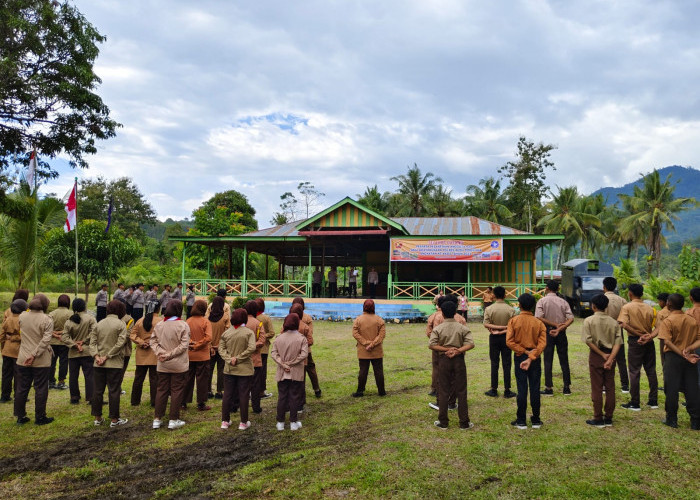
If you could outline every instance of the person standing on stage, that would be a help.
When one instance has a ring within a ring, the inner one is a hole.
[[[516,315],[514,308],[505,302],[505,288],[498,286],[494,289],[495,302],[484,312],[483,324],[489,332],[489,354],[491,365],[491,389],[484,394],[491,397],[497,397],[499,364],[502,360],[504,379],[504,398],[511,398],[516,396],[511,387],[512,354],[506,343],[507,325],[511,318]]]
[[[386,396],[383,366],[383,343],[386,333],[384,320],[375,314],[375,302],[368,298],[363,305],[363,313],[353,321],[352,333],[357,343],[357,353],[359,364],[359,369],[357,390],[351,396],[356,397],[363,397],[365,389],[371,362],[379,396]]]
[[[259,297],[255,299],[258,306],[258,314],[257,319],[261,321],[266,333],[266,339],[261,351],[263,376],[262,380],[261,395],[261,399],[270,398],[273,394],[267,391],[266,378],[267,380],[267,365],[268,357],[271,341],[275,334],[274,328],[270,317],[264,313],[265,309],[265,302],[263,298]]]
[[[558,296],[557,292],[559,288],[558,282],[551,280],[547,282],[546,295],[537,302],[534,316],[539,319],[545,324],[547,331],[547,345],[544,351],[545,388],[541,394],[548,396],[553,396],[553,361],[555,347],[558,356],[563,378],[563,395],[571,395],[571,380],[568,353],[568,341],[565,329],[574,322],[574,317],[569,305],[566,300]]]
[[[159,304],[157,300],[152,300],[146,304],[145,316],[136,322],[130,332],[130,339],[135,345],[135,365],[136,363],[131,395],[131,405],[136,406],[140,405],[144,382],[147,374],[149,379],[150,397],[151,406],[155,408],[155,403],[157,391],[157,358],[150,346],[150,339],[154,326],[163,320],[159,315]]]
[[[316,298],[321,296],[321,291],[323,274],[318,265],[314,271],[313,270],[312,277],[312,297]]]
[[[304,404],[302,404],[304,385],[304,367],[303,362],[308,354],[308,343],[305,337],[298,332],[300,320],[297,314],[290,314],[285,318],[282,332],[275,342],[272,348],[271,357],[277,364],[277,369],[275,377],[278,389],[277,419],[276,428],[279,432],[285,429],[285,415],[288,410],[290,414],[290,429],[294,431],[299,430],[302,426],[298,419],[298,412]]]
[[[53,352],[49,384],[49,388],[58,389],[62,390],[67,388],[65,382],[68,371],[68,347],[61,341],[64,325],[72,313],[69,309],[70,305],[70,299],[68,295],[63,294],[58,297],[57,308],[48,315],[53,319],[54,326],[54,330],[51,341],[51,345]],[[56,365],[59,364],[58,373],[58,384],[56,377]]]
[[[52,351],[50,344],[53,331],[53,320],[46,314],[49,304],[49,300],[44,294],[36,294],[29,304],[29,310],[21,313],[19,319],[21,334],[21,341],[17,361],[17,381],[14,405],[14,412],[18,424],[24,424],[30,421],[26,414],[26,404],[29,392],[33,384],[35,394],[35,424],[42,425],[51,423],[54,419],[46,416],[46,407],[48,396],[48,386],[50,371]]]
[[[28,306],[26,301],[22,299],[15,299],[10,306],[10,315],[4,318],[1,331],[2,339],[2,389],[0,399],[0,403],[7,403],[11,401],[13,390],[16,394],[17,379],[16,374],[16,363],[19,352],[21,340],[19,317],[22,312],[26,311]]]
[[[136,285],[136,289],[132,295],[132,305],[133,303],[132,311],[130,315],[135,321],[143,317],[143,312],[145,303],[144,299],[144,295],[143,290],[144,286],[143,282]]]
[[[84,386],[86,401],[91,402],[93,398],[94,385],[93,374],[93,367],[94,361],[89,348],[89,340],[97,324],[95,317],[86,311],[86,304],[83,299],[75,298],[72,303],[73,314],[65,323],[61,337],[62,341],[69,349],[69,388],[71,404],[79,404],[81,397],[79,382],[79,376],[82,368],[84,380]]]
[[[350,269],[347,274],[348,278],[348,297],[357,298],[357,278],[358,272],[353,265]]]
[[[627,302],[624,298],[615,293],[617,286],[617,279],[613,277],[606,277],[603,281],[603,290],[605,295],[608,299],[608,306],[605,311],[610,317],[617,321],[622,308]],[[621,328],[622,342],[616,358],[620,379],[622,393],[629,393],[629,379],[627,359],[625,350],[624,339],[624,330]]]
[[[371,267],[367,277],[367,281],[369,286],[370,298],[373,299],[376,297],[376,289],[379,282],[379,278],[377,273],[374,267]]]
[[[337,271],[335,266],[333,266],[328,273],[329,292],[330,298],[335,298],[337,295],[337,277],[338,279]]]
[[[186,308],[186,318],[189,319],[191,312],[193,306],[196,299],[196,295],[194,291],[194,285],[189,285],[186,295],[186,302],[185,300]]]
[[[106,308],[108,300],[108,294],[107,290],[108,286],[107,284],[103,284],[100,291],[96,295],[95,299],[96,311],[96,319],[98,322],[106,317]]]

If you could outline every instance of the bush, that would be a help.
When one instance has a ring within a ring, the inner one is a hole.
[[[688,308],[692,306],[689,296],[689,293],[692,288],[700,286],[700,281],[696,281],[682,277],[675,279],[669,279],[657,278],[652,276],[647,281],[645,285],[645,298],[655,301],[657,296],[661,293],[677,293],[682,295],[685,299],[685,304]]]

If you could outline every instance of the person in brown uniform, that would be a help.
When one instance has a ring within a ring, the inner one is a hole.
[[[444,321],[444,318],[441,311],[441,305],[446,301],[453,301],[457,305],[458,299],[453,295],[441,295],[437,296],[436,308],[436,312],[429,316],[427,323],[426,336],[430,338],[433,329]],[[439,371],[439,354],[435,351],[431,351],[432,361],[431,386],[431,392],[427,395],[436,397],[436,403],[430,402],[428,406],[438,411],[439,407],[437,402],[439,382],[438,369]],[[449,409],[453,410],[456,409],[456,395],[452,393],[448,402]],[[466,319],[459,314],[455,314],[454,318],[457,322],[466,326]]]
[[[19,299],[23,300],[28,303],[29,301],[29,291],[26,289],[17,289],[13,295],[12,302]],[[3,320],[7,318],[12,315],[11,308],[12,307],[8,307],[4,312]]]
[[[603,279],[603,290],[605,295],[609,301],[608,306],[605,311],[611,318],[617,321],[622,308],[627,302],[624,298],[615,293],[617,286],[617,280],[613,277],[607,277]],[[621,329],[622,341],[623,341],[617,354],[616,361],[620,377],[621,389],[621,393],[629,393],[629,381],[628,366],[626,356],[624,341],[624,330]]]
[[[319,398],[323,395],[320,387],[315,363],[312,356],[311,347],[314,341],[309,341],[309,352],[305,367],[305,371],[309,378],[316,398]],[[313,320],[311,316],[304,311],[301,321],[308,325],[310,331],[309,336],[313,340]],[[301,305],[302,309],[305,309],[305,304],[303,298],[299,297],[295,297],[292,302],[292,305],[297,304]],[[306,403],[306,399],[304,396],[304,404]]]
[[[514,353],[515,374],[517,386],[517,409],[516,420],[510,423],[518,429],[527,429],[526,417],[528,388],[530,393],[530,402],[532,411],[531,424],[533,428],[539,428],[543,425],[540,415],[540,395],[541,363],[540,356],[545,348],[547,340],[546,328],[543,322],[533,316],[536,302],[532,295],[525,293],[518,297],[521,313],[509,320],[506,336],[506,344]]]
[[[108,390],[109,414],[111,421],[110,427],[116,427],[127,423],[128,419],[120,418],[121,377],[124,361],[124,345],[128,340],[128,334],[126,325],[122,319],[126,313],[125,305],[117,300],[111,300],[106,307],[106,317],[97,323],[89,339],[89,348],[94,360],[93,372],[94,388],[91,413],[95,418],[94,422],[96,426],[103,424],[103,396],[106,386]]]
[[[209,397],[214,397],[221,400],[224,387],[224,361],[221,357],[218,351],[219,342],[222,335],[230,326],[230,313],[227,315],[225,306],[228,306],[223,297],[217,295],[214,299],[205,317],[209,320],[212,327],[212,335],[210,357],[210,361],[209,380],[208,384],[209,390]],[[214,372],[217,372],[216,393],[212,393],[212,385]]]
[[[353,397],[362,397],[365,390],[369,368],[371,362],[379,397],[386,395],[383,367],[383,343],[386,333],[384,320],[379,316],[375,314],[375,302],[371,299],[366,299],[363,305],[363,313],[353,321],[352,333],[357,343],[357,353],[359,364],[359,369],[357,391],[352,394]]]
[[[126,326],[127,330],[127,340],[123,347],[123,365],[121,374],[120,379],[120,392],[123,396],[127,392],[122,388],[123,382],[128,366],[132,353],[132,348],[130,338],[130,333],[135,323],[134,318],[126,312],[125,315],[121,318]],[[145,310],[145,303],[144,308]]]
[[[159,316],[159,303],[156,299],[146,303],[145,316],[136,322],[130,332],[130,339],[135,345],[135,364],[136,364],[131,394],[131,405],[136,406],[140,405],[145,378],[148,374],[150,393],[150,405],[155,408],[155,403],[157,391],[157,358],[150,346],[150,339],[155,325],[162,321],[162,317]]]
[[[246,326],[249,319],[247,311],[241,307],[234,310],[231,316],[231,326],[223,334],[219,343],[219,353],[225,362],[224,375],[224,395],[222,403],[222,418],[221,429],[228,429],[230,425],[230,413],[237,411],[240,404],[240,419],[239,430],[247,430],[251,424],[248,418],[248,402],[251,392],[251,388],[254,371],[252,356],[256,350],[255,332]]]
[[[277,338],[272,348],[271,357],[277,364],[277,369],[275,377],[278,389],[277,419],[276,430],[283,431],[285,427],[285,414],[289,409],[290,417],[290,429],[295,431],[302,427],[298,419],[298,411],[301,407],[304,381],[304,367],[303,363],[308,354],[308,340],[298,332],[300,320],[297,314],[289,314],[284,321],[282,333]]]
[[[307,339],[307,343],[309,348],[313,345],[314,341],[311,327],[303,321],[304,311],[302,305],[298,303],[291,305],[289,312],[291,314],[295,314],[299,317],[300,321],[298,329],[299,333],[303,335]],[[302,394],[302,405],[299,411],[303,412],[304,405],[306,404],[306,387],[304,382]],[[308,356],[304,361],[304,366],[308,361]],[[306,378],[306,369],[305,371],[305,380]]]
[[[471,429],[473,425],[469,418],[467,400],[467,377],[464,353],[474,348],[474,342],[470,330],[454,320],[457,307],[456,303],[448,300],[443,302],[441,309],[444,321],[433,330],[429,342],[429,349],[439,353],[439,393],[438,397],[439,407],[438,420],[434,422],[435,426],[442,429],[448,429],[448,401],[451,392],[456,395],[458,405],[459,429]]]
[[[263,298],[259,297],[255,299],[259,309],[257,319],[262,322],[264,328],[266,333],[266,339],[261,351],[263,374],[261,392],[261,399],[272,397],[272,393],[267,391],[267,387],[266,383],[268,371],[267,368],[267,363],[271,340],[274,337],[275,333],[271,318],[265,313],[265,302]]]
[[[250,300],[245,303],[244,308],[248,314],[247,328],[255,333],[256,350],[251,356],[254,368],[254,374],[251,383],[251,395],[250,399],[253,413],[259,414],[263,411],[260,404],[261,398],[261,394],[262,380],[263,376],[261,351],[266,339],[266,334],[263,323],[257,319],[258,308],[257,304],[254,300]]]
[[[652,332],[654,317],[654,309],[642,301],[643,289],[642,284],[629,284],[628,289],[628,295],[631,301],[622,308],[617,322],[629,333],[628,340],[629,345],[628,356],[631,401],[620,406],[624,408],[635,411],[640,411],[640,378],[643,366],[649,382],[649,399],[647,404],[652,408],[658,408],[658,381],[656,371],[656,355],[653,337],[646,335]]]
[[[517,396],[511,389],[512,353],[505,343],[508,321],[516,314],[514,308],[505,302],[505,288],[498,286],[494,288],[495,302],[485,310],[483,324],[489,332],[489,354],[491,365],[491,388],[484,394],[490,397],[498,397],[498,380],[499,364],[502,360],[504,379],[504,398],[511,398]]]
[[[587,424],[599,428],[611,426],[615,407],[615,393],[614,372],[617,353],[622,343],[622,336],[619,326],[616,321],[604,312],[608,308],[609,299],[603,294],[599,294],[591,298],[593,315],[585,319],[583,324],[582,339],[589,347],[589,368],[591,384],[591,395],[594,413],[593,419],[586,420]],[[605,392],[605,412],[603,415],[603,392]]]
[[[73,314],[65,323],[61,338],[63,343],[69,348],[69,388],[71,404],[79,404],[81,397],[79,382],[79,376],[82,368],[86,401],[91,404],[94,389],[93,370],[94,361],[89,348],[89,340],[97,324],[95,317],[86,311],[86,303],[83,299],[75,298],[72,303]]]
[[[14,411],[18,424],[24,424],[30,420],[26,415],[26,404],[29,391],[33,382],[35,393],[35,424],[42,425],[51,423],[54,419],[46,416],[46,407],[48,396],[48,384],[50,371],[52,351],[50,344],[53,332],[53,320],[46,314],[49,304],[49,300],[44,294],[36,294],[29,304],[29,310],[21,313],[19,319],[21,334],[21,341],[17,361],[17,381],[14,405]]]
[[[700,287],[695,287],[690,290],[689,295],[691,301],[692,301],[693,306],[685,312],[694,318],[696,322],[700,325]],[[697,364],[698,369],[699,383],[700,385],[700,363]],[[696,350],[696,354],[700,355],[700,349]]]
[[[169,421],[168,429],[172,430],[180,428],[185,425],[185,421],[179,419],[189,370],[189,359],[188,355],[190,335],[189,327],[186,322],[181,320],[182,312],[182,302],[171,301],[164,313],[164,320],[155,325],[150,340],[150,344],[158,359],[157,370],[158,374],[157,378],[158,384],[153,424],[153,429],[159,429],[165,414],[168,398],[170,397]]]
[[[61,337],[65,323],[72,314],[69,309],[70,305],[70,299],[68,295],[63,294],[58,297],[57,308],[49,314],[54,323],[54,331],[52,335],[51,344],[53,352],[50,377],[49,384],[49,388],[58,389],[62,390],[67,388],[65,381],[68,371],[68,347],[62,342]],[[59,365],[58,372],[58,384],[55,376],[57,363]]]
[[[486,290],[483,295],[483,300],[482,307],[484,311],[491,305],[495,302],[496,298],[493,292],[493,288],[489,286]]]
[[[700,388],[698,384],[698,371],[696,365],[700,357],[693,352],[700,347],[700,327],[694,318],[682,312],[684,297],[676,293],[669,295],[667,303],[670,313],[662,322],[659,328],[659,337],[665,341],[666,361],[663,368],[664,372],[666,403],[665,401],[666,419],[662,422],[668,426],[677,428],[678,395],[682,388],[685,392],[687,411],[690,417],[691,430],[700,430]]]
[[[26,310],[28,306],[26,301],[22,299],[17,299],[12,302],[10,308],[11,314],[4,319],[2,325],[2,387],[0,399],[0,403],[6,403],[12,400],[12,396],[13,388],[16,394],[17,377],[15,375],[16,369],[16,363],[19,353],[21,338],[19,320],[20,314]]]
[[[665,319],[670,315],[670,311],[667,305],[667,301],[670,294],[663,292],[657,295],[657,303],[660,309],[656,314],[656,318],[654,322],[654,329],[652,332],[652,338],[658,337],[658,330],[664,319]],[[665,359],[664,339],[659,337],[659,345],[662,375],[663,377],[663,367]],[[660,392],[664,390],[664,387],[659,387]]]
[[[204,317],[208,304],[203,300],[196,300],[191,310],[191,316],[186,322],[190,329],[189,366],[189,372],[185,396],[185,404],[192,402],[195,383],[197,388],[197,410],[206,412],[212,408],[207,405],[208,394],[210,386],[207,385],[209,381],[209,373],[212,329],[209,320]]]

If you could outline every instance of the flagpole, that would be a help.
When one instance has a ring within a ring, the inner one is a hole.
[[[77,214],[77,201],[78,197],[77,186],[77,182],[78,178],[75,176],[75,185],[74,183],[76,205],[75,234],[75,296],[73,297],[77,298],[78,294],[78,237]]]
[[[38,288],[38,249],[37,245],[38,233],[38,207],[37,184],[37,174],[36,169],[33,176],[34,186],[34,291],[35,296]],[[35,166],[38,166],[38,161],[36,155],[36,149],[33,150]]]

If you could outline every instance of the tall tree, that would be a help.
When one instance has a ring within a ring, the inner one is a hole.
[[[655,168],[653,172],[643,177],[642,187],[634,186],[632,195],[619,195],[622,200],[627,200],[634,213],[621,221],[621,227],[626,228],[640,224],[646,225],[649,229],[646,245],[650,255],[648,260],[647,273],[650,277],[655,264],[658,276],[662,245],[667,244],[662,232],[663,229],[675,231],[673,221],[678,219],[677,213],[696,207],[698,203],[696,198],[674,197],[675,186],[670,183],[671,173],[666,177],[665,181],[661,183],[659,173]]]
[[[516,159],[507,163],[498,170],[509,182],[504,192],[509,202],[509,208],[515,215],[514,220],[526,222],[522,228],[529,232],[533,232],[533,224],[542,205],[542,200],[548,190],[546,182],[546,171],[550,169],[555,170],[554,164],[550,158],[551,152],[557,147],[550,144],[536,143],[521,136],[518,141]]]
[[[408,167],[408,173],[396,176],[390,179],[399,183],[398,192],[403,198],[403,202],[397,215],[412,216],[417,217],[422,216],[425,208],[426,198],[442,181],[441,177],[436,177],[433,173],[428,172],[423,175],[416,163],[412,167]]]
[[[310,217],[312,211],[317,208],[320,198],[324,197],[325,193],[320,192],[310,181],[303,181],[298,184],[297,189],[299,193],[300,204],[302,205],[305,211],[306,218]]]
[[[425,209],[426,215],[441,217],[447,217],[459,215],[461,207],[461,203],[453,198],[451,190],[446,188],[440,184],[435,187],[425,198]]]
[[[467,194],[465,201],[465,214],[475,216],[496,223],[502,223],[513,215],[506,205],[507,201],[501,190],[500,180],[497,180],[492,177],[488,177],[480,180],[478,185],[469,185],[466,190]]]
[[[5,0],[0,7],[0,178],[0,191],[5,191],[10,180],[9,167],[16,162],[29,164],[29,152],[36,148],[40,158],[38,175],[45,178],[57,175],[42,158],[54,158],[60,154],[69,158],[71,166],[87,167],[86,155],[96,153],[96,140],[111,138],[120,125],[110,118],[108,108],[94,91],[101,82],[92,69],[99,52],[97,45],[106,40],[72,4],[48,0]]]
[[[365,191],[362,195],[357,194],[357,201],[364,206],[372,210],[381,214],[385,214],[387,207],[387,203],[385,197],[379,190],[376,184],[371,187],[366,187]]]
[[[614,231],[610,233],[613,244],[618,248],[624,246],[626,247],[626,259],[630,260],[632,251],[635,250],[635,264],[638,260],[639,247],[645,245],[649,229],[639,218],[631,219],[624,223],[620,222],[625,220],[636,213],[630,198],[627,197],[620,200],[622,204],[622,208],[618,208],[616,204],[612,210],[611,217],[615,222],[614,226]]]

